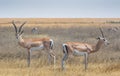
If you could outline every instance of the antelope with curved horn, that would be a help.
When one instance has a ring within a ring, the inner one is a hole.
[[[17,28],[14,21],[12,21],[12,23],[15,29],[15,35],[18,41],[18,43],[21,47],[26,48],[28,52],[28,56],[27,60],[28,64],[28,68],[30,65],[31,55],[31,51],[45,49],[47,54],[48,54],[48,58],[49,62],[52,56],[54,60],[54,64],[55,66],[55,61],[56,59],[55,54],[52,49],[53,49],[53,47],[54,43],[52,39],[48,38],[33,38],[23,39],[22,36],[23,32],[22,28],[23,26],[26,22],[23,23],[19,28],[18,30]]]
[[[81,56],[81,55],[85,57],[85,71],[87,68],[88,58],[88,54],[95,52],[97,52],[101,47],[104,42],[106,46],[107,45],[109,44],[109,43],[106,39],[101,28],[100,27],[100,31],[102,35],[102,37],[99,37],[97,38],[98,40],[97,44],[95,45],[94,46],[87,43],[73,42],[67,42],[63,44],[63,51],[64,55],[62,59],[62,64],[61,62],[62,69],[64,69],[64,65],[65,61],[69,58],[68,57],[70,54],[74,56]]]

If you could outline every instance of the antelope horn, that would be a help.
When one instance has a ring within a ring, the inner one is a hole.
[[[17,32],[17,28],[13,20],[12,23],[15,29],[16,34]]]
[[[102,29],[103,28],[99,28],[103,38],[105,37],[103,32]]]
[[[25,22],[20,26],[19,31],[20,33],[21,31],[21,30],[24,24],[26,24],[26,22]]]

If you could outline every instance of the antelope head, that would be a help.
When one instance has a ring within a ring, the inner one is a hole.
[[[12,23],[15,29],[15,35],[17,39],[23,34],[24,30],[22,30],[23,25],[27,23],[26,22],[22,23],[20,27],[19,28],[18,30],[14,21],[12,21]]]
[[[107,39],[106,39],[104,34],[102,30],[102,28],[99,28],[100,31],[102,36],[99,36],[97,39],[106,45],[109,45],[109,43]]]

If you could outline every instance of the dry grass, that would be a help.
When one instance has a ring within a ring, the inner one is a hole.
[[[25,32],[23,36],[26,38],[31,37],[31,38],[40,37],[50,37],[54,40],[55,44],[54,50],[55,50],[57,57],[57,59],[56,68],[53,68],[53,65],[48,65],[47,62],[47,55],[42,51],[34,51],[32,55],[32,60],[31,67],[29,68],[27,67],[26,56],[27,54],[26,49],[21,48],[17,43],[17,42],[14,35],[14,29],[11,24],[6,22],[12,22],[10,21],[14,19],[0,19],[0,40],[1,38],[0,45],[0,76],[49,76],[97,76],[118,76],[120,75],[119,70],[120,72],[120,50],[119,46],[120,42],[120,27],[117,32],[109,31],[108,32],[108,28],[117,27],[115,26],[119,27],[119,23],[107,23],[110,21],[119,21],[120,19],[15,19],[15,21],[19,20],[20,21],[28,21],[24,28]],[[84,70],[83,57],[77,57],[69,58],[66,63],[66,69],[65,71],[61,71],[61,59],[63,54],[61,44],[67,41],[73,41],[86,42],[91,44],[95,44],[98,40],[94,39],[100,35],[99,29],[97,28],[101,26],[104,28],[104,32],[107,38],[110,42],[111,43],[108,47],[103,46],[98,52],[89,55],[89,63],[88,68],[86,72]],[[40,34],[31,34],[31,29],[34,27],[38,27]]]
[[[120,67],[119,65],[120,65],[119,63],[106,63],[102,64],[104,63],[99,64],[95,63],[94,64],[90,63],[89,66],[88,70],[85,73],[84,69],[83,64],[79,64],[75,65],[76,64],[70,64],[66,65],[66,68],[68,68],[64,71],[63,72],[60,68],[60,64],[57,64],[55,68],[54,69],[52,65],[48,66],[43,60],[39,59],[35,60],[37,59],[32,60],[32,64],[30,68],[26,67],[26,60],[18,60],[20,59],[15,60],[17,59],[13,60],[14,59],[6,61],[0,61],[0,76],[49,76],[47,75],[52,76],[97,76],[95,75],[100,76],[118,76],[120,75],[119,71]]]

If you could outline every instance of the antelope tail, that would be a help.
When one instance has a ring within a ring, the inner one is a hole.
[[[54,43],[54,42],[51,38],[50,40],[50,49],[53,49]]]
[[[66,54],[68,53],[68,48],[66,44],[63,44],[63,53],[67,53]]]

